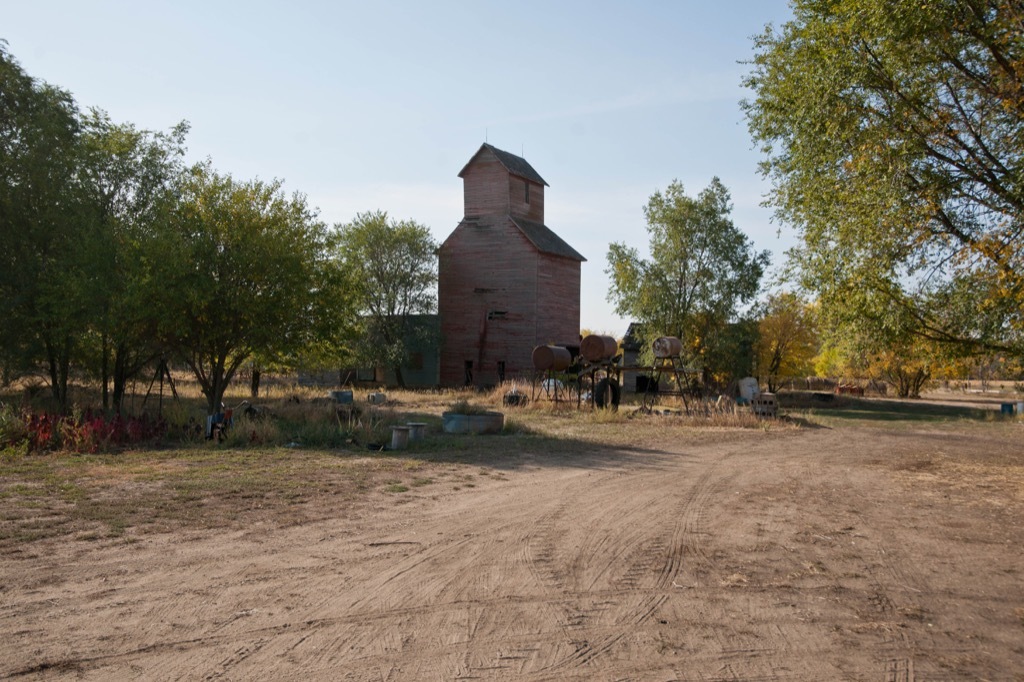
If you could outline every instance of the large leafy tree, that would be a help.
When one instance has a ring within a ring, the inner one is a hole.
[[[0,344],[6,376],[45,367],[56,407],[66,410],[69,404],[68,381],[72,365],[80,353],[87,326],[94,312],[98,223],[79,171],[82,159],[79,111],[69,93],[28,76],[0,41],[0,244],[0,318]]]
[[[343,269],[349,273],[356,288],[357,305],[362,317],[363,327],[358,350],[360,359],[373,366],[393,368],[398,384],[405,385],[401,367],[408,355],[409,343],[415,338],[416,328],[412,323],[413,315],[432,312],[436,309],[437,245],[427,227],[412,221],[398,221],[389,219],[386,212],[359,213],[351,223],[339,227],[337,233],[336,254]]]
[[[927,383],[950,359],[943,352],[946,348],[919,335],[909,334],[900,337],[880,336],[862,325],[851,323],[826,328],[823,335],[821,352],[814,361],[816,371],[819,376],[829,376],[852,381],[868,378],[873,382],[882,381],[890,384],[899,397],[918,397]]]
[[[729,192],[716,177],[695,197],[687,196],[681,183],[675,181],[663,192],[653,194],[644,210],[649,238],[650,259],[641,258],[637,250],[622,243],[610,243],[606,272],[612,278],[608,299],[615,304],[616,313],[642,321],[647,336],[668,335],[679,337],[697,361],[709,369],[709,353],[727,323],[734,320],[740,304],[750,301],[756,295],[769,253],[755,251],[751,241],[732,222]]]
[[[813,370],[813,361],[818,352],[819,341],[814,308],[792,292],[779,292],[770,296],[761,308],[758,324],[758,337],[755,347],[755,361],[758,375],[766,381],[769,391],[776,391],[782,378],[806,375]]]
[[[745,105],[751,132],[768,157],[761,169],[774,183],[770,201],[781,220],[796,226],[803,244],[793,253],[803,284],[817,293],[823,306],[903,344],[907,333],[964,349],[1008,349],[1024,354],[1024,6],[1017,0],[793,0],[794,19],[778,29],[770,27],[755,41],[756,53],[746,84],[755,94]]]
[[[285,196],[280,182],[240,181],[215,173],[206,163],[185,172],[176,190],[177,199],[166,228],[149,243],[144,257],[150,273],[147,295],[158,317],[156,327],[163,344],[174,349],[192,370],[206,396],[210,413],[219,411],[225,390],[239,368],[255,354],[265,357],[285,354],[307,344],[325,295],[329,292],[321,278],[325,271],[327,231],[301,195]]]
[[[925,339],[918,337],[911,340],[907,343],[892,344],[872,356],[868,370],[871,375],[879,375],[892,385],[899,397],[919,398],[923,390],[931,378],[938,364],[934,350],[934,344]]]
[[[311,357],[321,359],[346,353],[354,305],[348,272],[332,258],[331,236],[301,196],[285,197],[279,183],[239,182],[214,172],[207,162],[185,171],[182,164],[185,123],[163,134],[137,129],[129,124],[116,124],[101,110],[81,114],[70,94],[27,76],[0,40],[0,267],[0,364],[4,378],[45,368],[57,407],[69,408],[68,382],[74,368],[95,370],[102,377],[104,406],[109,405],[108,384],[113,379],[113,405],[119,409],[128,380],[160,354],[173,351],[194,371],[212,411],[216,411],[235,372],[250,357],[266,363],[288,364]]]
[[[338,254],[338,232],[328,231],[325,243],[326,258],[315,261],[317,287],[315,307],[307,312],[309,325],[304,329],[303,341],[286,348],[255,353],[250,364],[250,393],[252,397],[258,396],[262,371],[286,371],[350,367],[357,363],[362,331],[359,312],[361,286],[354,273],[348,269]],[[339,381],[344,380],[339,373]]]
[[[154,331],[152,308],[144,293],[147,273],[142,255],[147,241],[154,238],[160,224],[168,219],[168,195],[183,171],[184,139],[189,126],[182,122],[166,133],[139,130],[130,124],[115,124],[102,110],[92,110],[84,117],[83,136],[84,157],[82,168],[86,188],[97,211],[101,250],[96,256],[101,275],[97,292],[99,309],[94,325],[100,340],[99,360],[104,408],[112,402],[115,409],[120,410],[128,381],[161,353]],[[113,396],[107,393],[112,379]]]

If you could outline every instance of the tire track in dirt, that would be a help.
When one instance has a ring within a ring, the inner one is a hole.
[[[216,667],[214,671],[204,676],[203,679],[209,681],[223,678],[231,674],[232,670],[237,666],[264,647],[271,640],[267,639],[258,639],[239,648],[229,657],[221,661]]]
[[[622,456],[622,466],[549,468],[512,475],[509,484],[406,505],[387,504],[382,519],[333,521],[248,535],[196,534],[178,548],[159,539],[128,548],[95,546],[80,555],[76,581],[3,593],[18,600],[0,609],[12,636],[15,663],[0,673],[42,678],[68,674],[95,680],[143,676],[165,679],[530,679],[872,680],[968,679],[958,669],[999,671],[981,649],[1016,646],[1000,632],[967,643],[956,635],[992,632],[974,624],[1016,607],[1003,603],[1014,578],[995,574],[1013,564],[1004,549],[990,572],[973,550],[993,547],[952,542],[950,559],[917,535],[936,498],[924,498],[902,518],[888,519],[877,509],[897,509],[910,492],[886,486],[885,464],[859,472],[848,464],[866,446],[845,434],[816,431],[762,438],[762,433],[714,445]],[[956,621],[958,605],[978,598],[968,625]],[[955,576],[1001,580],[960,589]],[[881,436],[872,445],[883,457],[893,440]],[[46,627],[59,623],[66,645]],[[48,652],[45,660],[32,656],[33,645]],[[90,631],[92,617],[106,625]],[[14,623],[20,612],[33,622]],[[41,570],[49,556],[31,564]]]
[[[597,637],[574,642],[575,650],[542,670],[550,672],[581,667],[609,651],[625,637],[649,620],[667,602],[674,583],[685,562],[694,563],[692,571],[696,574],[705,555],[703,548],[707,513],[706,509],[736,475],[732,474],[723,477],[719,472],[720,464],[734,452],[726,450],[717,454],[691,484],[680,485],[679,477],[669,477],[659,474],[645,476],[644,517],[646,524],[644,538],[634,543],[613,543],[619,549],[615,559],[624,558],[625,569],[611,582],[617,589],[612,602],[614,608],[601,609],[591,627],[600,631]],[[616,516],[622,517],[621,507],[615,507]]]
[[[647,526],[652,501],[647,486],[634,499],[623,501],[621,491],[614,493],[616,480],[589,481],[584,492],[575,492],[570,503],[564,502],[537,524],[537,532],[527,540],[526,554],[539,580],[559,597],[560,614],[556,617],[566,633],[566,641],[557,647],[553,657],[536,669],[539,672],[557,670],[567,665],[582,665],[615,644],[625,633],[622,631],[601,637],[601,641],[590,643],[588,633],[596,628],[603,629],[609,621],[613,623],[622,619],[623,612],[629,613],[630,591],[620,589],[596,596],[596,586],[649,534]],[[607,517],[614,514],[615,523],[606,522]],[[556,557],[557,547],[564,550]],[[568,649],[560,654],[557,649]]]
[[[620,608],[618,592],[596,595],[595,586],[634,542],[628,533],[608,532],[608,528],[617,528],[617,524],[603,523],[609,513],[628,519],[643,511],[643,501],[624,501],[617,485],[621,473],[588,476],[563,492],[558,504],[537,519],[522,544],[521,554],[540,593],[548,596],[548,612],[563,634],[559,641],[539,641],[538,650],[523,667],[524,673],[550,670],[567,657],[586,656],[591,649],[585,634],[594,624],[602,621],[607,612]]]
[[[427,676],[463,676],[470,670],[492,668],[496,649],[506,650],[496,660],[501,667],[524,666],[523,662],[537,655],[540,649],[534,642],[565,639],[548,633],[525,632],[515,618],[511,624],[493,622],[486,604],[507,608],[517,585],[529,584],[528,563],[518,554],[535,523],[522,523],[522,513],[535,513],[536,503],[520,504],[506,498],[485,506],[469,521],[475,528],[486,527],[488,532],[450,540],[464,521],[447,516],[423,522],[418,536],[428,538],[443,527],[448,536],[408,551],[412,553],[383,573],[367,578],[362,597],[332,608],[333,614],[344,613],[343,618],[350,626],[344,636],[328,641],[315,637],[302,643],[304,650],[317,649],[313,666],[329,666],[333,660],[342,660],[344,649],[362,651],[361,658],[381,656],[400,651],[404,653],[423,652],[421,659],[435,659],[437,667],[423,670]],[[410,619],[430,624],[419,638],[393,643],[390,651],[382,632]],[[532,601],[522,608],[551,610],[550,601],[529,596]],[[394,595],[408,595],[408,602],[398,608]],[[565,512],[557,506],[546,514],[553,519]],[[522,642],[513,652],[507,650],[509,642]],[[565,587],[556,587],[550,594],[560,595]],[[481,655],[480,646],[487,646],[487,656]]]
[[[686,517],[676,509],[694,506],[691,497],[707,498],[710,494],[676,497],[679,486],[656,483],[660,475],[637,475],[636,482],[647,493],[623,500],[613,475],[579,483],[537,522],[527,541],[544,537],[540,556],[547,559],[548,570],[533,573],[547,583],[547,598],[534,599],[531,607],[556,613],[559,629],[520,637],[518,647],[512,654],[523,673],[537,668],[532,662],[551,657],[543,652],[573,646],[570,660],[582,666],[608,651],[630,630],[647,621],[668,597],[652,599],[645,591],[665,584],[665,579],[650,579],[659,565],[674,565],[665,543],[665,521]],[[435,619],[439,631],[449,627],[451,614],[488,602],[479,598],[487,580],[467,575],[461,567],[478,567],[499,549],[492,539],[495,535],[516,542],[522,520],[516,512],[512,521],[501,524],[486,513],[474,521],[491,529],[485,537],[446,538],[423,546],[403,548],[386,571],[360,581],[363,588],[359,596],[343,604],[328,594],[336,580],[328,573],[305,584],[306,602],[301,605],[302,620],[286,622],[276,646],[238,647],[206,673],[212,679],[229,674],[264,649],[264,654],[300,656],[311,668],[328,670],[344,657],[341,653],[347,645],[364,650],[363,657],[388,656],[397,651],[437,654],[437,643],[419,644],[381,636],[380,632],[409,619]],[[293,571],[295,582],[320,573],[327,556],[299,571],[286,568],[253,575],[245,564],[218,576],[202,590],[206,598],[226,589],[279,581]],[[235,617],[214,621],[208,636],[186,646],[196,650],[225,648],[233,635],[250,642],[253,630],[236,628]],[[473,641],[473,650],[510,641],[485,630],[482,618],[467,619],[465,642]],[[466,652],[466,645],[449,645],[448,656],[462,648],[460,674],[489,667]],[[398,592],[414,595],[418,606],[397,607],[393,598],[379,596]],[[176,609],[177,600],[194,600],[196,591],[178,591],[178,599],[161,605],[157,614]],[[621,578],[623,568],[637,579],[624,590]],[[566,551],[566,540],[579,544],[575,554]],[[611,590],[597,590],[598,583],[610,583]],[[440,522],[422,529],[421,534],[429,534]],[[575,533],[566,534],[566,526],[577,526]],[[627,553],[636,553],[639,559],[622,558]],[[598,639],[588,635],[589,630],[600,633]],[[335,613],[334,619],[315,617]],[[319,603],[308,599],[322,594]],[[445,566],[444,571],[433,571],[434,566]],[[315,642],[317,654],[308,653]],[[601,633],[611,626],[615,632]]]
[[[331,594],[337,586],[336,571],[323,570],[329,559],[310,562],[292,578],[287,575],[295,571],[287,566],[251,575],[247,564],[230,562],[235,568],[214,576],[193,574],[190,559],[182,558],[174,572],[174,580],[189,584],[206,584],[199,599],[196,590],[164,590],[162,599],[147,605],[147,610],[155,616],[149,621],[162,621],[167,614],[177,612],[185,614],[185,620],[208,621],[202,627],[206,635],[188,640],[168,640],[165,632],[154,632],[150,639],[157,641],[171,641],[171,649],[215,652],[227,648],[233,640],[240,644],[207,669],[193,670],[176,666],[165,670],[166,678],[186,676],[194,679],[233,676],[232,670],[244,664],[263,650],[261,656],[278,655],[277,651],[292,653],[310,639],[315,639],[325,627],[345,628],[350,618],[340,617],[332,621],[310,619],[310,613],[327,612],[338,614],[348,610],[357,619],[366,617],[358,614],[365,601],[367,613],[389,609],[388,602],[373,601],[372,594],[381,594],[394,589],[394,583],[414,583],[430,573],[423,568],[433,562],[450,563],[453,555],[461,554],[473,539],[468,537],[440,543],[401,560],[398,565],[366,583],[374,593],[359,592],[346,609],[339,609],[339,596]],[[297,583],[310,576],[317,576],[305,585],[305,601],[295,606],[300,620],[288,620],[273,630],[280,640],[271,646],[266,639],[259,639],[259,647],[250,646],[259,631],[244,627],[243,618],[246,614],[204,619],[202,613],[211,613],[216,605],[203,606],[197,602],[218,599],[222,596],[245,599],[244,592],[261,593],[263,585],[269,582]],[[160,647],[150,647],[143,650],[125,652],[123,660],[131,660],[158,651]],[[96,660],[97,664],[107,665],[116,659],[108,656]],[[384,628],[395,621],[393,617],[380,621]],[[427,603],[420,612],[425,614],[431,607]],[[403,609],[393,609],[401,619]],[[459,577],[454,574],[445,584]],[[418,587],[405,591],[411,595]]]
[[[562,535],[559,529],[560,522],[569,515],[569,502],[563,499],[551,510],[542,514],[532,522],[532,529],[524,538],[521,544],[523,550],[521,555],[535,581],[542,589],[554,593],[559,593],[565,590],[564,573],[558,569],[556,562],[556,554]]]
[[[900,658],[887,661],[885,675],[885,682],[915,682],[916,678],[914,670],[913,658]]]
[[[885,546],[879,544],[876,549],[879,567],[870,572],[875,592],[871,599],[883,618],[882,637],[882,649],[898,655],[886,662],[885,682],[915,682],[915,656],[935,648],[933,642],[921,642],[918,637],[912,637],[903,623],[905,619],[922,620],[924,615],[916,595],[931,591],[923,576],[911,568],[893,542]]]
[[[707,561],[706,545],[709,534],[707,522],[708,509],[716,497],[721,498],[728,487],[737,477],[736,473],[721,475],[722,462],[730,455],[726,454],[706,470],[694,483],[687,495],[683,496],[677,515],[679,522],[674,526],[669,551],[662,566],[656,586],[664,590],[671,586],[684,568],[696,579],[704,570],[704,565]]]

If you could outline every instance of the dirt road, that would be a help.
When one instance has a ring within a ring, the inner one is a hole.
[[[245,530],[148,535],[131,544],[45,541],[0,560],[0,678],[353,680],[510,679],[549,680],[1024,680],[1023,448],[1019,430],[977,427],[964,432],[933,428],[917,431],[859,428],[705,432],[651,449],[568,457],[551,452],[517,452],[495,457],[467,489],[377,495],[370,504],[326,521],[284,528],[266,524]]]

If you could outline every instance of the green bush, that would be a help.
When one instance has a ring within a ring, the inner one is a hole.
[[[7,448],[13,446],[17,446],[22,443],[27,443],[29,435],[28,427],[23,413],[18,409],[0,402],[0,447]]]

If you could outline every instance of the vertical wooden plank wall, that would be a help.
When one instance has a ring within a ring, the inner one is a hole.
[[[441,322],[441,385],[460,386],[465,383],[465,362],[473,362],[473,384],[488,387],[498,383],[498,362],[504,362],[507,376],[532,371],[531,351],[535,345],[552,342],[571,343],[578,341],[580,308],[580,261],[539,251],[512,220],[511,215],[544,224],[544,185],[511,174],[485,145],[463,169],[465,217],[439,249],[439,314]],[[529,183],[529,203],[525,194]]]

